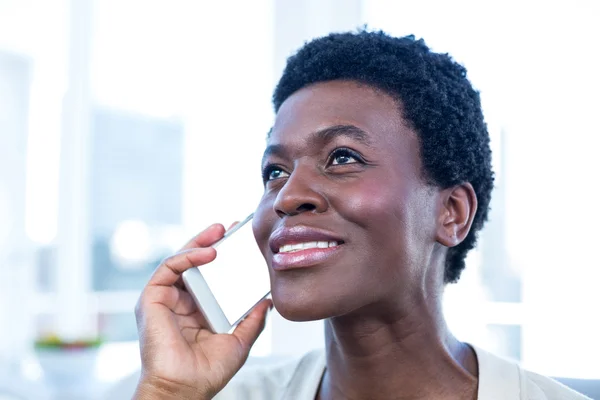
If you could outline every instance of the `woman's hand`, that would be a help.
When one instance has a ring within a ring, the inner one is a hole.
[[[205,322],[192,297],[184,288],[181,275],[187,269],[209,263],[215,259],[216,251],[210,246],[224,236],[225,230],[221,223],[211,226],[194,238],[176,254],[164,260],[156,270],[141,295],[136,307],[136,317],[141,349],[142,373],[134,399],[174,399],[178,398],[210,399],[224,387],[245,362],[251,347],[264,327],[266,314],[271,304],[269,300],[263,301],[240,323],[232,334],[214,334],[209,331]]]

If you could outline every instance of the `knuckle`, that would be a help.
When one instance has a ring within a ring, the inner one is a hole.
[[[201,251],[201,249],[195,248],[181,251],[167,257],[163,259],[160,265],[165,267],[175,272],[179,269],[176,267],[180,264],[184,261],[186,262],[190,262],[189,255],[190,252],[195,251],[193,252]]]
[[[172,263],[173,264],[180,252],[179,252],[166,257],[162,259],[161,264],[160,262],[159,266],[163,265],[169,268],[171,268]]]

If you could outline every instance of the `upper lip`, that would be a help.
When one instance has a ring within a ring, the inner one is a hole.
[[[275,230],[270,236],[269,243],[270,248],[273,253],[278,253],[280,248],[285,245],[318,241],[328,241],[326,242],[336,241],[339,245],[344,241],[333,233],[317,228],[310,227],[302,225],[297,225],[290,227],[282,227]]]

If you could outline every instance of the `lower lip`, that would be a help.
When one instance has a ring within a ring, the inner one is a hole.
[[[272,268],[277,271],[280,271],[292,269],[313,267],[327,261],[332,257],[339,252],[341,245],[337,245],[337,246],[325,248],[314,248],[284,253],[277,253],[273,255],[272,262]]]

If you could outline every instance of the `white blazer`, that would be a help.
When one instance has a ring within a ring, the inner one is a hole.
[[[307,354],[300,358],[275,365],[256,365],[243,367],[222,391],[216,396],[214,400],[314,400],[325,368],[325,351],[317,350]],[[478,386],[478,400],[581,400],[589,398],[570,389],[555,380],[524,370],[517,364],[496,356],[472,345],[477,355],[479,375]],[[130,399],[135,390],[139,377],[139,373],[126,378],[111,391],[105,399]]]

